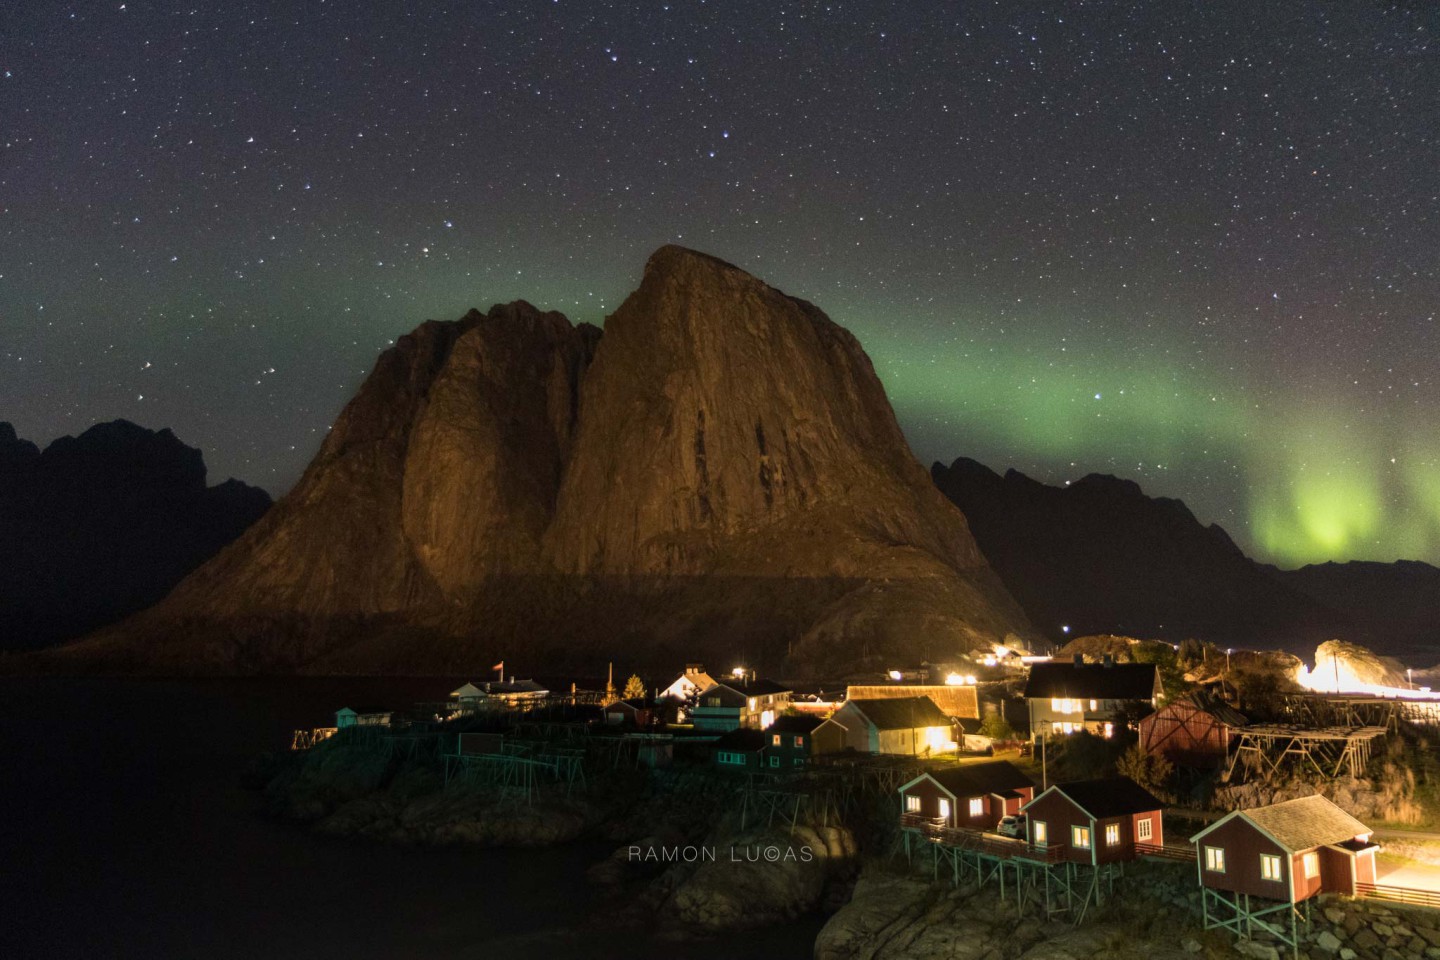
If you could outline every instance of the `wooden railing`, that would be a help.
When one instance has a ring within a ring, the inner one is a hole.
[[[1357,883],[1356,888],[1357,895],[1361,897],[1399,904],[1440,909],[1440,891],[1428,890],[1367,883]]]
[[[939,819],[911,813],[901,815],[902,828],[917,830],[930,840],[947,845],[975,851],[1000,859],[1019,857],[1051,863],[1058,861],[1064,846],[1057,844],[1031,844],[1022,839],[1013,839],[972,829],[943,826]]]
[[[1180,862],[1195,862],[1196,858],[1195,847],[1191,844],[1171,844],[1159,845],[1136,842],[1135,848],[1137,855],[1172,860]]]

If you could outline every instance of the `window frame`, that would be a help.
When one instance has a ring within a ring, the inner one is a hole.
[[[1260,873],[1261,879],[1268,882],[1284,882],[1283,869],[1281,865],[1282,859],[1279,855],[1263,853],[1259,855],[1261,868]]]
[[[1147,817],[1136,821],[1136,833],[1137,841],[1146,842],[1153,839],[1153,822],[1152,818]]]
[[[905,799],[906,813],[917,813],[921,812],[923,802],[921,796],[914,794],[906,794]]]
[[[1302,868],[1305,880],[1312,880],[1320,876],[1320,859],[1317,851],[1310,851],[1302,855]]]
[[[1120,825],[1118,822],[1106,824],[1104,832],[1105,840],[1106,847],[1121,845],[1122,840]]]
[[[1204,845],[1205,871],[1224,875],[1227,871],[1224,847]]]
[[[1092,850],[1092,839],[1090,827],[1078,825],[1072,825],[1071,842],[1071,846],[1076,849]]]
[[[1033,843],[1040,845],[1048,845],[1048,826],[1046,821],[1031,821],[1031,827]]]

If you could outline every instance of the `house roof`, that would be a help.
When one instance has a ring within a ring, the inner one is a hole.
[[[879,699],[927,696],[948,716],[955,718],[979,718],[977,691],[974,686],[966,685],[889,683],[885,684],[853,685],[847,686],[847,699]]]
[[[647,708],[647,701],[643,698],[633,698],[613,701],[606,706],[606,711],[618,708],[627,708],[638,711]]]
[[[1191,840],[1198,840],[1228,821],[1237,817],[1247,820],[1290,853],[1296,853],[1321,846],[1338,844],[1370,833],[1371,829],[1323,796],[1313,795],[1255,808],[1237,811],[1221,819],[1194,836]]]
[[[389,713],[393,712],[391,708],[377,705],[367,705],[358,707],[342,707],[337,713],[348,711],[352,712],[358,715],[369,715]]]
[[[1124,777],[1116,777],[1071,782],[1057,785],[1045,792],[1055,791],[1061,793],[1095,819],[1101,819],[1160,810],[1163,806],[1162,802],[1132,780]]]
[[[1083,664],[1062,661],[1032,664],[1024,695],[1028,699],[1045,699],[1150,700],[1161,692],[1158,671],[1154,664],[1131,663],[1115,664]]]
[[[766,736],[759,730],[752,728],[738,728],[721,735],[713,744],[713,749],[748,753],[757,752],[763,749],[767,741]]]
[[[949,727],[950,720],[929,697],[918,697],[848,700],[847,704],[855,708],[878,729],[884,730],[938,727]]]
[[[769,680],[761,678],[745,683],[735,681],[721,682],[703,691],[703,695],[714,695],[717,690],[729,691],[744,698],[777,694],[790,692],[790,688]]]
[[[1249,719],[1218,696],[1207,690],[1197,690],[1186,698],[1194,704],[1196,708],[1208,713],[1226,725],[1234,727],[1242,727],[1249,724]]]
[[[825,722],[825,718],[816,715],[798,714],[780,716],[765,731],[772,732],[803,734],[808,734]]]
[[[1021,788],[1034,787],[1033,782],[1028,776],[1008,762],[1001,761],[962,765],[931,772],[930,776],[957,797],[976,796],[991,793],[1006,794]]]

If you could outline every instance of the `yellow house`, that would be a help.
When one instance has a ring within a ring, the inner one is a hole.
[[[928,756],[955,752],[957,748],[952,722],[928,696],[917,697],[849,700],[833,715],[833,721],[844,729],[845,746],[862,753]]]

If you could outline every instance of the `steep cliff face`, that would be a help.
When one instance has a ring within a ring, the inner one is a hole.
[[[902,544],[952,568],[984,566],[960,514],[944,503],[910,453],[877,376],[856,339],[810,304],[786,296],[734,266],[681,248],[665,247],[652,256],[641,284],[606,324],[605,336],[582,390],[582,422],[573,466],[566,478],[549,544],[558,568],[575,573],[697,573],[741,559],[744,572],[806,575],[859,573],[846,550],[826,556],[807,549],[756,556],[744,541],[761,529],[824,520],[860,536]]]
[[[988,568],[958,511],[943,498],[908,450],[872,365],[854,338],[813,306],[786,296],[731,265],[689,250],[666,246],[649,259],[641,285],[599,331],[518,303],[449,323],[427,323],[384,354],[295,489],[259,525],[145,616],[87,647],[91,653],[207,669],[451,670],[532,654],[535,668],[618,658],[664,663],[700,656],[734,656],[795,673],[942,655],[1030,630],[1023,615]]]

